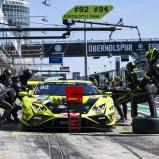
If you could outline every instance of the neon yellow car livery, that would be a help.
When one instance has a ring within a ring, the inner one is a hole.
[[[22,103],[22,117],[21,121],[24,126],[32,127],[41,126],[53,127],[64,126],[68,125],[68,112],[66,100],[66,95],[65,88],[69,86],[82,86],[84,91],[82,102],[81,115],[82,126],[86,127],[93,126],[109,127],[114,125],[116,120],[115,115],[115,111],[113,99],[109,96],[101,94],[99,90],[89,81],[71,80],[60,80],[56,81],[46,81],[44,82],[40,81],[36,82],[32,82],[32,86],[36,85],[35,88],[28,93],[26,92],[20,92],[19,95],[23,96]]]

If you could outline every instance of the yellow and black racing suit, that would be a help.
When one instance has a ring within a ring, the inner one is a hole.
[[[157,89],[157,90],[159,94],[159,64],[158,66],[155,62],[154,64],[149,66],[149,70],[147,71],[145,76],[142,80],[139,86],[139,90],[141,87],[141,89],[151,81],[154,83]]]
[[[156,115],[156,111],[154,102],[152,93],[151,92],[150,87],[148,83],[149,81],[147,80],[147,76],[145,77],[140,81],[137,77],[137,73],[135,69],[130,72],[126,71],[125,74],[126,79],[128,83],[128,88],[130,88],[132,92],[131,95],[131,116],[134,117],[138,115],[137,111],[138,105],[136,104],[148,102],[149,106],[150,113],[152,117],[155,117]]]
[[[126,88],[120,87],[116,87],[116,88],[111,90],[112,92],[114,103],[118,113],[120,115],[120,119],[128,120],[127,119],[127,103],[130,102],[129,90]],[[122,104],[122,109],[121,107]]]
[[[112,95],[114,102],[115,106],[119,115],[120,115],[120,117],[119,121],[122,120],[127,120],[127,104],[130,100],[130,96],[129,89],[127,89],[127,88],[123,86],[123,81],[119,81],[119,82],[112,81],[112,86],[109,91],[113,92],[112,93]],[[122,109],[121,107],[122,104]]]

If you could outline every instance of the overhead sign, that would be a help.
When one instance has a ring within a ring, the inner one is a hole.
[[[107,14],[113,9],[113,6],[109,5],[108,6],[94,5],[78,5],[74,6],[74,7],[64,14],[62,18],[65,19],[100,19]]]
[[[110,56],[110,54],[113,56],[129,55],[131,56],[138,55],[142,53],[145,54],[145,53],[148,49],[152,47],[159,48],[159,41],[157,40],[151,40],[151,38],[148,42],[147,38],[145,41],[142,41],[142,45],[138,40],[131,41],[127,40],[124,41],[122,39],[121,41],[107,42],[103,40],[103,42],[101,41],[99,42],[98,40],[97,42],[93,41],[94,42],[88,41],[87,44],[87,48],[88,56],[93,56],[91,57],[100,56]],[[58,54],[63,53],[62,55],[65,57],[81,57],[85,56],[85,51],[86,47],[85,43],[77,42],[72,42],[72,40],[69,44],[69,42],[63,43],[53,43],[43,44],[44,58],[49,57],[51,57],[58,53]],[[26,47],[22,45],[22,53],[23,57],[37,57],[40,55],[36,52],[31,52],[33,45],[31,45],[27,44],[28,51],[27,49],[26,51]],[[37,47],[39,47],[35,45],[37,44],[34,45]]]
[[[93,57],[100,56],[110,56],[110,54],[113,56],[130,55],[132,56],[136,54],[140,54],[141,52],[145,53],[146,49],[147,51],[150,45],[151,46],[153,42],[148,42],[146,41],[142,43],[142,49],[141,51],[141,46],[139,41],[125,41],[119,42],[121,41],[113,42],[108,42],[102,41],[104,42],[99,41],[101,42],[87,42],[87,48],[88,56],[95,56]],[[84,43],[74,43],[70,42],[72,43],[58,43],[58,45],[61,45],[62,50],[60,51],[64,52],[64,57],[81,57],[85,55],[85,49],[86,47]],[[53,54],[55,51],[56,53],[55,48],[57,44],[44,44],[44,48],[45,56],[48,56],[48,54],[46,53]]]
[[[63,64],[63,59],[62,54],[55,54],[49,57],[49,64]]]
[[[62,58],[60,57],[49,57],[49,64],[62,64],[63,62]]]

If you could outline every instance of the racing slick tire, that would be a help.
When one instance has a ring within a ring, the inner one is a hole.
[[[158,134],[159,132],[159,118],[155,117],[134,117],[132,120],[132,129],[133,133],[140,134]]]

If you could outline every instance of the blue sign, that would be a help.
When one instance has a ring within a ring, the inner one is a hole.
[[[62,54],[58,54],[56,55],[52,55],[54,56],[49,57],[49,64],[63,64],[63,61]]]

